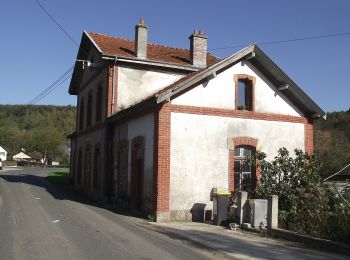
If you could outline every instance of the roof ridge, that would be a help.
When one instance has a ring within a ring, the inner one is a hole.
[[[124,40],[131,42],[136,42],[133,40],[121,37],[118,37],[106,34],[94,32],[86,32],[89,34],[96,34],[98,35],[112,38]]]
[[[172,48],[170,49],[181,50],[188,51],[190,50],[186,48],[182,48],[176,47],[160,44],[148,42],[147,45],[151,45],[157,47],[157,46],[159,47]],[[133,40],[125,38],[114,36],[106,34],[94,32],[88,32],[86,33],[96,34],[98,35],[112,38],[117,39],[125,40],[131,42],[135,43],[135,40]]]
[[[175,47],[162,44],[160,44],[148,42],[147,45],[149,45],[157,47],[163,47],[172,49],[177,50],[190,51],[190,49],[186,48]],[[130,39],[114,36],[106,34],[94,32],[86,32],[89,33],[96,34],[102,36],[118,39],[125,40],[134,43],[135,41]],[[207,54],[214,56],[215,58],[222,59],[220,58],[208,51],[207,50]]]

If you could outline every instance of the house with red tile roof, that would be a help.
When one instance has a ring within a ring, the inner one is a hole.
[[[195,30],[189,38],[189,49],[182,49],[149,43],[147,39],[148,28],[142,19],[135,27],[135,40],[129,40],[96,33],[83,33],[68,93],[77,96],[77,129],[71,136],[71,172],[75,187],[95,199],[112,201],[121,206],[148,214],[154,214],[157,221],[184,220],[203,220],[206,213],[212,210],[210,194],[213,187],[230,192],[254,189],[259,181],[259,171],[245,163],[246,155],[259,151],[267,153],[269,159],[274,157],[281,146],[291,150],[298,148],[310,153],[313,151],[313,121],[326,116],[325,112],[256,45],[251,45],[223,59],[217,57],[207,52],[207,38],[202,31]]]

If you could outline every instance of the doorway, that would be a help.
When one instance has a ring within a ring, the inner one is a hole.
[[[144,150],[143,141],[141,142],[133,142],[132,151],[132,165],[131,188],[131,207],[136,210],[141,211],[143,210],[143,202],[144,180]]]

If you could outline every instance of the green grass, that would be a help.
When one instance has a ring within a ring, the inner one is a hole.
[[[55,185],[63,187],[65,187],[69,185],[70,181],[69,169],[67,168],[65,168],[58,171],[53,172],[49,173],[47,177],[46,177],[48,181]]]

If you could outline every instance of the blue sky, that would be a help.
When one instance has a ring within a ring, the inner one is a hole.
[[[134,25],[143,17],[149,28],[149,42],[184,48],[190,47],[188,37],[194,29],[202,29],[208,37],[208,48],[217,56],[226,57],[240,48],[221,49],[217,48],[322,35],[350,32],[350,1],[346,0],[270,1],[251,0],[247,1],[234,0],[221,1],[201,0],[158,1],[154,0],[142,1],[121,1],[63,0],[57,1],[39,0],[46,9],[75,40],[79,43],[83,30],[134,39]],[[73,64],[76,57],[78,47],[67,38],[63,33],[43,12],[33,0],[13,0],[2,2],[0,13],[2,57],[0,79],[0,104],[26,104],[53,82]],[[306,93],[326,111],[348,110],[350,106],[350,86],[348,77],[350,73],[350,34],[343,36],[260,46]],[[68,94],[69,79],[37,104],[53,104],[57,105],[76,104],[76,97]]]

